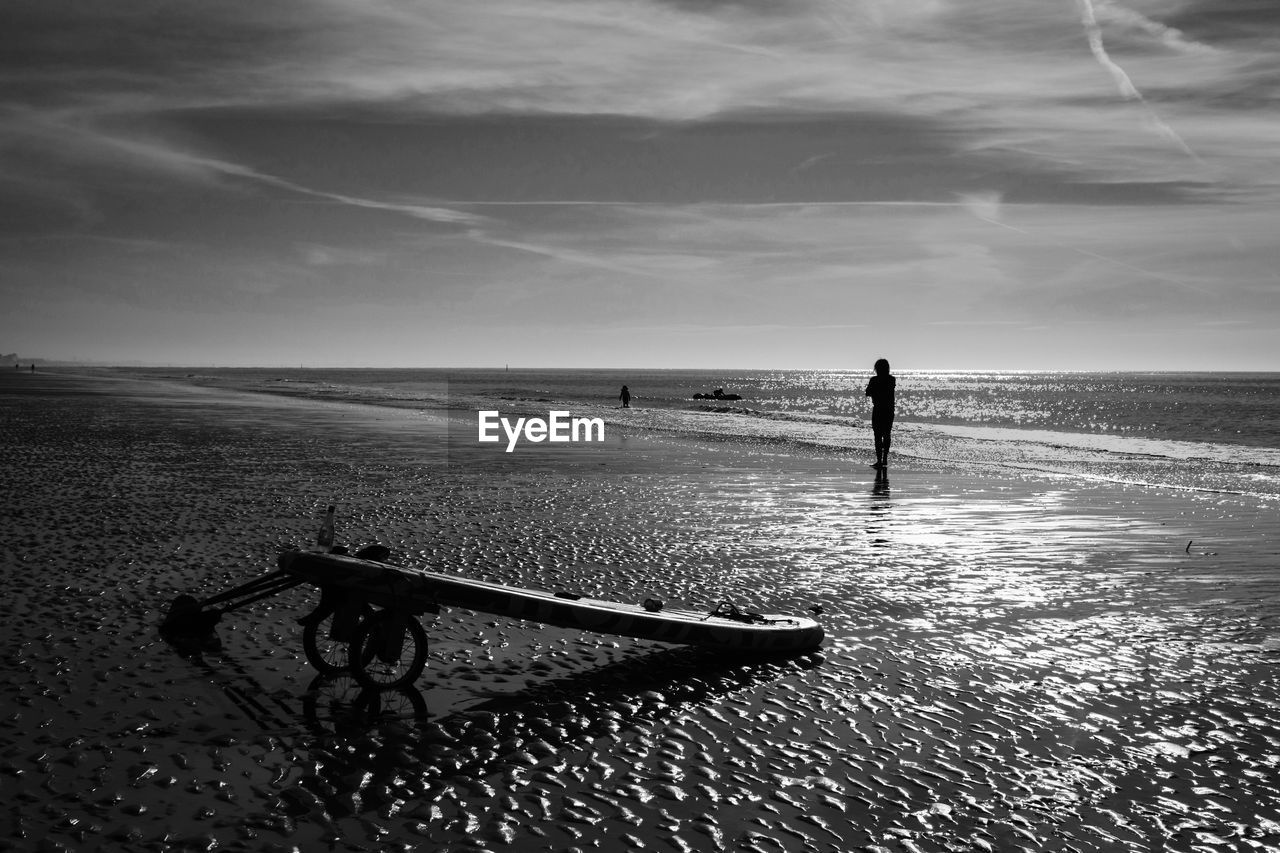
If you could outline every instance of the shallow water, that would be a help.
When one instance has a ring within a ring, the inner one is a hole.
[[[1280,498],[1280,374],[986,372],[907,371],[899,375],[894,451],[901,457],[1104,480]],[[136,369],[115,371],[113,375],[162,377],[204,387],[240,390],[308,400],[351,401],[429,413],[470,413],[473,436],[475,411],[496,408],[509,415],[546,415],[552,407],[606,420],[610,433],[665,433],[794,445],[802,451],[867,451],[869,407],[862,390],[867,377],[862,371],[534,370],[371,370],[254,368],[187,370]],[[697,401],[691,395],[723,386],[742,400]],[[636,395],[631,409],[619,409],[618,388],[625,381]]]
[[[6,630],[0,772],[8,809],[0,836],[24,847],[190,849],[486,849],[822,850],[1232,850],[1280,843],[1278,639],[1273,512],[1255,499],[1047,479],[990,477],[924,465],[892,470],[886,484],[847,458],[749,442],[647,443],[588,458],[610,462],[608,477],[586,467],[440,453],[404,423],[285,407],[264,413],[232,398],[8,397],[2,497],[13,524],[0,552],[13,595]],[[177,592],[213,593],[273,568],[274,553],[304,541],[331,497],[339,495],[340,540],[389,544],[399,561],[489,579],[629,600],[650,595],[710,608],[721,598],[782,613],[820,605],[828,638],[821,653],[787,660],[720,660],[705,652],[530,625],[452,609],[429,621],[431,664],[416,688],[372,698],[344,679],[319,680],[301,655],[297,623],[316,598],[304,587],[224,617],[210,643],[178,650],[155,636],[164,607]]]

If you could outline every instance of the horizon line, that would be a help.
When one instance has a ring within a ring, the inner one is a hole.
[[[701,366],[679,367],[662,366],[514,365],[404,365],[273,363],[248,364],[78,360],[31,358],[24,362],[54,368],[78,367],[107,369],[228,370],[436,370],[490,371],[494,372],[529,371],[663,372],[667,371],[698,372],[732,371],[817,372],[862,374],[870,371],[871,367],[787,367],[754,365],[748,366]],[[1076,367],[919,367],[894,368],[894,374],[961,373],[1014,374],[1090,373],[1095,374],[1280,374],[1280,368],[1244,368],[1236,367],[1164,368],[1142,367],[1100,368]]]

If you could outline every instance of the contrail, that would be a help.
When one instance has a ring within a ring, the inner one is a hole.
[[[315,189],[236,163],[205,156],[146,139],[118,136],[62,121],[45,121],[42,130],[73,134],[97,146],[117,150],[131,158],[173,171],[200,174],[214,174],[272,186],[297,194],[355,207],[397,213],[423,220],[445,224],[475,226],[485,223],[484,217],[458,210],[428,205],[372,199]]]
[[[1182,151],[1198,163],[1203,164],[1198,156],[1176,132],[1154,112],[1128,75],[1109,55],[1104,46],[1101,28],[1096,17],[1093,0],[1079,0],[1082,11],[1082,21],[1091,51],[1098,63],[1111,74],[1124,98],[1138,102],[1144,109],[1148,116],[1159,132],[1172,142]]]

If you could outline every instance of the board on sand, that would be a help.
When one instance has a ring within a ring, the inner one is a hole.
[[[758,653],[796,653],[816,650],[824,639],[823,629],[814,619],[796,616],[745,613],[723,604],[711,613],[665,608],[651,600],[645,605],[595,600],[564,591],[554,592],[524,589],[342,555],[289,551],[280,554],[279,567],[286,573],[316,585],[352,591],[372,603],[393,610],[415,613],[435,611],[441,604],[563,627],[670,643]]]

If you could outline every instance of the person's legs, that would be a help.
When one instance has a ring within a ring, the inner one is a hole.
[[[886,466],[891,442],[891,429],[893,421],[892,415],[886,416],[879,414],[873,413],[872,425],[876,451],[876,466]]]

